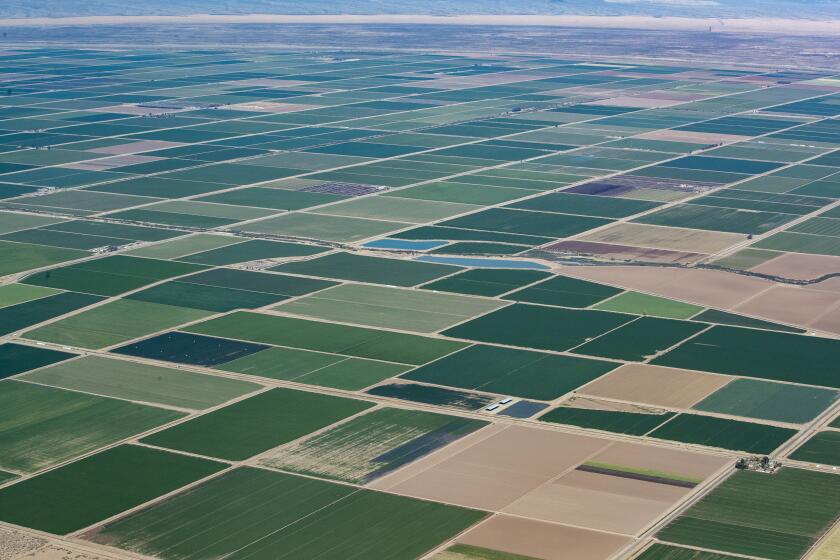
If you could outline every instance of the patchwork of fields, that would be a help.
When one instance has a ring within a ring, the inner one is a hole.
[[[451,55],[396,52],[249,52],[233,50],[89,50],[29,48],[0,51],[0,542],[0,560],[49,560],[65,546],[108,560],[144,555],[170,560],[252,559],[519,560],[786,560],[831,558],[836,551],[840,497],[840,80],[830,72],[573,60],[533,55]],[[774,474],[733,469],[738,457],[765,454],[784,463]]]

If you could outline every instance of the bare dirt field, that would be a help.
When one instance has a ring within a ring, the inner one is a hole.
[[[840,272],[840,257],[787,253],[758,265],[750,271],[792,279],[811,280],[827,274]]]
[[[639,469],[649,469],[701,479],[707,478],[729,462],[727,458],[701,453],[678,450],[656,446],[622,442],[616,442],[609,447],[592,458],[593,461]]]
[[[819,291],[800,287],[779,285],[735,307],[734,311],[767,318],[773,320],[800,325],[810,326],[812,322],[835,304],[840,302],[840,293]]]
[[[628,537],[502,515],[497,515],[458,538],[458,542],[546,560],[605,560],[629,543]]]
[[[636,402],[658,406],[677,408],[689,408],[731,380],[729,376],[707,374],[686,370],[641,364],[627,364],[583,387],[579,392],[588,395]]]
[[[485,439],[474,443],[467,438],[450,446],[445,450],[449,456],[439,462],[436,455],[418,461],[402,470],[394,476],[386,477],[374,483],[371,487],[411,496],[497,511],[566,470],[575,466],[609,444],[607,440],[579,436],[532,428],[514,426],[505,428]]]
[[[0,526],[0,560],[11,560],[19,557],[25,554],[30,553],[47,544],[47,540],[7,527]]]
[[[717,232],[711,232],[689,229],[626,223],[620,223],[580,238],[582,240],[680,251],[711,254],[722,250],[744,240],[744,236],[736,234]]]
[[[750,297],[774,285],[770,281],[742,276],[722,271],[634,266],[580,267],[561,267],[561,272],[574,277],[619,285],[628,289],[656,294],[711,307],[730,309]]]
[[[586,241],[569,240],[557,242],[545,248],[553,252],[593,256],[607,259],[625,261],[637,261],[674,264],[689,264],[697,262],[707,257],[705,254],[637,247],[626,245],[610,244]]]
[[[748,136],[714,133],[672,130],[662,130],[639,135],[639,138],[684,142],[706,144],[733,143],[748,140]]]
[[[572,471],[529,493],[503,510],[508,513],[630,535],[635,535],[655,520],[690,491],[686,488],[614,476],[578,471]]]

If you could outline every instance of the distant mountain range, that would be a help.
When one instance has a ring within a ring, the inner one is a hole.
[[[296,15],[335,14],[369,15],[376,14],[401,14],[446,16],[471,14],[520,15],[626,15],[701,17],[722,18],[773,17],[807,19],[840,19],[840,0],[143,0],[136,2],[121,0],[3,0],[0,4],[0,17],[7,18],[99,16],[218,14],[230,15],[253,14],[292,14]]]

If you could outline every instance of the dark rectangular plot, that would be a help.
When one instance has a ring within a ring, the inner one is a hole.
[[[624,291],[610,286],[564,276],[555,276],[550,279],[509,294],[504,299],[515,301],[567,307],[585,308]]]
[[[707,156],[687,156],[661,164],[660,165],[667,167],[673,167],[687,169],[738,173],[747,174],[762,174],[786,165],[782,163]]]
[[[450,227],[550,237],[554,238],[565,237],[578,234],[588,230],[608,224],[611,220],[591,217],[498,208],[494,208],[443,222],[439,226]]]
[[[390,384],[377,386],[365,391],[372,395],[446,407],[462,410],[474,411],[490,405],[495,399],[486,395],[416,384],[407,383],[403,384]]]
[[[685,321],[651,317],[643,317],[574,349],[574,352],[594,356],[632,361],[643,361],[669,348],[706,328],[704,325]]]
[[[264,259],[315,255],[324,252],[330,249],[313,245],[259,240],[253,240],[193,254],[179,258],[179,260],[192,263],[218,266]]]
[[[269,347],[262,344],[249,343],[214,337],[177,332],[170,332],[114,349],[114,353],[164,361],[205,366],[213,366],[261,351]]]
[[[652,361],[653,364],[750,377],[839,388],[840,382],[836,374],[837,358],[840,353],[840,340],[727,326],[716,326]],[[808,367],[802,368],[803,357],[807,357]]]
[[[530,418],[550,406],[546,403],[528,401],[519,401],[498,412],[498,415],[516,418]]]
[[[594,196],[587,194],[573,194],[565,193],[552,193],[511,204],[511,208],[579,215],[583,215],[607,218],[620,218],[625,217],[655,208],[662,203],[651,202],[626,198],[615,198],[608,196]]]
[[[225,312],[237,309],[252,309],[266,306],[288,298],[286,296],[236,289],[175,281],[171,281],[128,295],[126,299],[219,312]]]
[[[577,408],[561,406],[550,411],[539,417],[540,421],[552,423],[572,425],[580,427],[630,435],[642,436],[674,417],[676,413],[641,413],[620,411]]]
[[[515,289],[544,279],[552,275],[546,272],[531,270],[493,269],[471,269],[449,277],[426,284],[422,287],[423,289],[490,297],[497,296]]]
[[[275,388],[144,438],[142,442],[183,451],[232,460],[242,460],[266,450],[288,442],[356,414],[374,406],[373,402],[283,388]]]
[[[55,534],[63,535],[84,528],[222,470],[226,465],[218,462],[132,445],[122,445],[66,465],[0,490],[0,519],[7,522]]]
[[[545,307],[525,304],[514,304],[442,332],[447,336],[491,343],[505,344],[530,348],[564,351],[626,323],[635,318],[635,316],[597,311]]]
[[[297,296],[306,294],[336,285],[336,283],[324,280],[305,278],[274,273],[267,273],[225,268],[218,268],[181,278],[179,282],[209,286],[214,286],[284,296]]]
[[[541,237],[491,231],[484,231],[436,226],[423,226],[396,233],[389,236],[396,239],[427,240],[471,241],[480,242],[500,242],[515,243],[530,246],[540,245],[555,240],[550,237]]]
[[[87,294],[71,292],[66,292],[19,304],[0,308],[0,334],[5,335],[85,307],[100,301],[104,298]]]
[[[761,424],[728,419],[690,414],[680,414],[648,435],[649,437],[694,444],[759,454],[769,454],[798,432],[796,430]]]
[[[521,397],[546,401],[553,400],[615,369],[619,364],[608,362],[482,345],[475,345],[402,375],[402,379]]]
[[[63,361],[77,356],[74,354],[43,348],[12,343],[0,344],[0,379]]]
[[[163,260],[118,255],[99,259],[91,260],[34,274],[26,278],[23,283],[77,291],[107,296],[111,296],[141,287],[147,284],[196,271],[205,267],[196,265]]]
[[[408,287],[433,280],[460,271],[461,267],[395,259],[366,256],[343,252],[312,259],[284,264],[270,269],[278,272],[384,284]]]
[[[546,151],[520,147],[495,146],[481,143],[453,147],[435,151],[435,155],[445,156],[475,158],[503,161],[518,161],[546,155]]]
[[[736,326],[764,329],[793,333],[806,333],[804,329],[789,326],[722,311],[713,309],[708,309],[692,317],[692,321],[704,322],[723,325]]]
[[[756,211],[793,214],[796,215],[803,215],[808,214],[816,210],[814,206],[773,202],[752,200],[741,200],[724,197],[720,197],[716,194],[689,201],[686,204],[695,204],[709,206]]]
[[[816,434],[793,452],[790,456],[792,459],[814,463],[840,466],[840,431],[824,431]]]

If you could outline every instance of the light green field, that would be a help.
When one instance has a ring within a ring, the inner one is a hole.
[[[64,219],[28,214],[24,214],[9,212],[0,212],[0,234],[4,234],[25,229],[40,227],[65,221]]]
[[[778,252],[759,249],[747,248],[718,260],[714,261],[714,265],[741,270],[747,270],[770,260],[782,254]]]
[[[337,321],[377,327],[420,332],[434,332],[502,307],[504,303],[495,300],[425,291],[362,285],[346,284],[337,286],[273,308],[278,311],[332,321]]]
[[[248,224],[241,229],[248,232],[273,234],[330,241],[347,242],[356,241],[383,234],[407,227],[409,224],[385,221],[301,213],[278,216]]]
[[[8,285],[0,286],[0,307],[4,307],[21,303],[60,293],[60,290],[31,285],[19,284],[10,284]]]
[[[318,209],[318,213],[332,215],[374,219],[380,219],[385,216],[390,220],[413,223],[422,223],[441,219],[479,209],[481,207],[472,205],[421,200],[416,200],[409,202],[399,198],[375,196],[339,203]]]
[[[217,405],[239,396],[260,389],[260,385],[254,383],[115,359],[93,356],[88,356],[39,370],[24,376],[25,380],[46,385],[129,400],[194,409],[202,409]]]
[[[661,317],[679,319],[686,319],[702,311],[703,307],[664,298],[636,292],[625,292],[602,303],[595,305],[595,309]]]
[[[207,234],[199,234],[194,236],[165,242],[129,251],[124,254],[159,259],[171,259],[244,242],[245,239],[235,237]]]
[[[108,303],[27,332],[24,336],[30,339],[85,348],[99,349],[202,318],[212,314],[207,311],[133,300],[123,299]]]
[[[179,412],[49,387],[14,381],[3,381],[0,385],[0,468],[28,472],[48,467],[174,420],[182,416]]]
[[[23,243],[0,241],[0,276],[6,275],[87,257],[90,253],[83,251]]]
[[[188,200],[177,200],[164,202],[144,207],[144,210],[184,214],[188,214],[200,216],[240,220],[254,219],[264,217],[276,212],[271,209],[264,209],[196,201]]]

